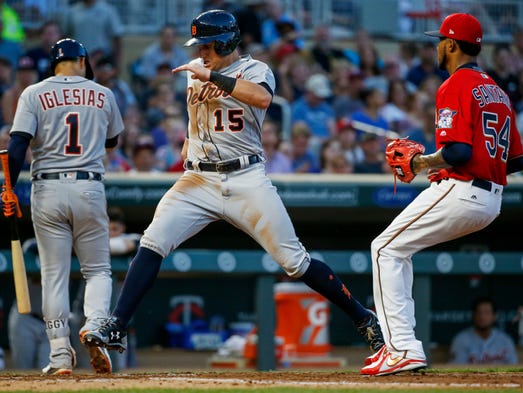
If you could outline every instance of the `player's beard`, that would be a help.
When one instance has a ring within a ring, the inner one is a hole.
[[[445,71],[447,70],[446,67],[447,58],[446,53],[443,53],[443,55],[440,62],[439,61],[438,67],[440,70]]]

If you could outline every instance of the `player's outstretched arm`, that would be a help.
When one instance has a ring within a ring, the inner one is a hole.
[[[247,80],[233,78],[208,69],[198,64],[190,63],[178,67],[172,70],[173,74],[183,71],[187,71],[192,73],[191,78],[205,82],[210,81],[236,99],[248,105],[263,109],[267,109],[272,101],[272,95],[263,86]]]

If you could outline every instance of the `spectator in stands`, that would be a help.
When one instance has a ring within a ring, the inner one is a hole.
[[[413,129],[405,134],[410,139],[420,143],[425,146],[425,154],[430,154],[436,152],[435,135],[435,116],[436,106],[434,100],[430,100],[423,103],[422,114],[423,114],[422,121],[422,125]]]
[[[175,25],[171,23],[167,23],[160,29],[157,39],[145,48],[139,62],[139,70],[138,74],[148,82],[157,76],[158,67],[165,64],[169,65],[170,70],[180,65],[185,64],[189,61],[189,55],[187,49],[178,44],[177,39],[177,30]]]
[[[156,151],[152,139],[147,135],[142,135],[136,142],[133,147],[132,158],[132,162],[133,166],[130,172],[141,172],[154,173],[159,172],[156,166]]]
[[[327,165],[328,160],[332,157],[342,152],[340,141],[334,136],[323,139],[319,148],[319,156],[320,172],[323,173]]]
[[[458,364],[518,364],[518,359],[514,343],[511,337],[500,329],[495,327],[497,317],[496,313],[497,311],[493,300],[488,297],[480,297],[473,302],[472,309],[472,326],[458,333],[453,339],[451,345],[451,363]]]
[[[0,150],[6,150],[8,149],[9,139],[10,138],[9,134],[11,126],[8,124],[1,127],[0,128]],[[0,168],[0,170],[2,169],[4,168]]]
[[[309,142],[312,134],[309,125],[304,121],[296,121],[291,127],[291,138],[290,142],[292,146],[292,168],[294,173],[316,173],[320,172],[318,157],[309,147]]]
[[[25,41],[25,32],[19,16],[17,12],[9,5],[4,0],[0,0],[0,10],[1,14],[0,17],[3,21],[1,30],[2,32],[2,39],[15,42],[21,44]]]
[[[339,119],[352,116],[354,112],[363,110],[364,104],[361,98],[361,93],[364,88],[364,75],[358,69],[339,70],[335,67],[333,74],[333,91],[334,95],[332,99],[332,105],[336,119]]]
[[[278,123],[266,118],[262,125],[262,131],[261,140],[264,152],[264,158],[266,159],[265,166],[267,173],[292,173],[292,164],[289,158],[279,150],[281,142],[281,131]]]
[[[151,81],[149,89],[151,89],[146,98],[146,104],[145,108],[146,116],[149,111],[158,110],[165,114],[171,111],[176,111],[176,107],[180,104],[176,100],[176,95],[174,86],[171,79],[164,77],[157,77]]]
[[[520,97],[518,101],[514,104],[514,107],[519,116],[523,116],[523,68],[518,74],[518,82],[519,80],[518,86]],[[519,122],[518,125],[518,129],[520,133],[523,133],[523,129],[521,128]]]
[[[102,51],[104,55],[112,55],[115,60],[115,65],[117,69],[122,69],[122,37],[124,30],[119,13],[115,7],[107,2],[95,0],[82,0],[75,3],[65,12],[62,24],[62,30],[65,36],[73,37],[77,40],[83,43],[92,58],[95,51]]]
[[[411,120],[408,111],[408,106],[411,96],[407,88],[405,80],[399,78],[389,81],[388,93],[385,105],[382,108],[380,112],[383,117],[387,122],[391,130],[395,131],[401,134],[404,134],[410,131],[414,128],[414,124]]]
[[[348,59],[350,63],[359,68],[361,67],[362,61],[360,55],[364,52],[366,48],[372,48],[372,50],[376,56],[377,60],[377,67],[381,68],[382,64],[378,54],[375,48],[375,43],[372,37],[366,29],[361,28],[356,31],[355,38],[355,48],[348,48],[344,49],[344,56]]]
[[[167,171],[180,160],[182,159],[181,153],[187,132],[187,122],[179,116],[167,116],[162,120],[161,124],[167,138],[167,143],[156,148],[156,154],[157,168],[162,171]]]
[[[311,68],[307,61],[306,57],[301,53],[295,53],[285,57],[281,62],[276,64],[276,70],[275,74],[276,82],[276,94],[281,96],[291,103],[301,98],[304,94],[306,90],[305,86],[308,78],[311,76]]]
[[[0,39],[0,55],[4,58],[8,59],[15,69],[19,59],[23,53],[23,49],[22,45],[18,42],[8,38],[4,38],[3,35]],[[0,30],[4,24],[2,19],[0,19]]]
[[[100,84],[110,89],[114,93],[117,105],[123,117],[125,115],[129,108],[137,106],[137,100],[132,90],[125,80],[119,77],[119,71],[116,67],[115,61],[112,56],[104,56],[97,61],[94,68],[95,81]]]
[[[407,40],[399,43],[398,52],[398,57],[400,77],[402,79],[406,79],[407,74],[409,70],[419,63],[419,56],[418,58],[419,49],[416,41]]]
[[[321,141],[335,134],[335,116],[332,107],[327,100],[332,96],[332,92],[328,78],[323,74],[318,73],[309,77],[305,85],[306,92],[303,97],[293,102],[291,106],[291,123],[298,121],[306,121],[310,126],[312,133],[311,146],[313,149],[321,144]]]
[[[364,154],[358,142],[358,134],[356,130],[353,126],[351,121],[347,118],[343,118],[337,121],[337,136],[340,143],[341,148],[347,160],[350,164],[354,166],[355,164],[364,160]]]
[[[361,48],[359,49],[360,61],[359,69],[364,74],[364,88],[369,89],[379,89],[386,97],[388,86],[388,81],[384,74],[383,75],[384,64],[378,53],[376,46],[373,43],[372,46]]]
[[[421,47],[419,51],[419,63],[410,68],[406,76],[406,80],[416,86],[419,86],[428,74],[436,74],[443,80],[447,79],[449,75],[447,71],[440,70],[437,63],[437,53],[435,44],[431,41],[426,41]]]
[[[389,125],[387,121],[381,113],[382,109],[385,104],[385,96],[381,89],[377,87],[372,87],[368,88],[364,88],[360,93],[360,97],[364,105],[363,110],[355,111],[352,115],[350,119],[371,125],[385,130],[389,129]]]
[[[137,142],[142,135],[144,135],[138,125],[131,123],[125,127],[125,129],[122,133],[120,138],[122,142],[118,145],[118,149],[121,153],[121,157],[127,161],[129,165],[129,170],[131,170],[133,165],[132,160],[134,147]],[[126,166],[122,163],[124,168]]]
[[[514,29],[512,36],[512,61],[511,59],[512,71],[513,73],[518,74],[523,70],[523,27],[519,26]]]
[[[265,11],[267,16],[262,22],[261,28],[262,36],[262,42],[274,57],[280,52],[281,57],[286,50],[295,50],[300,51],[304,49],[305,45],[302,35],[302,30],[294,17],[286,13],[281,0],[268,0],[265,4]]]
[[[38,74],[38,80],[41,81],[49,76],[49,64],[50,66],[49,55],[50,49],[62,36],[60,25],[57,21],[50,20],[47,21],[40,27],[38,35],[38,44],[29,48],[25,55],[32,59],[37,68]]]
[[[7,89],[11,87],[13,83],[13,77],[14,73],[11,61],[7,58],[0,56],[0,100]],[[3,119],[3,114],[0,110],[0,126],[4,125],[5,123]]]
[[[328,158],[321,173],[330,174],[349,174],[354,172],[354,168],[352,164],[348,161],[345,155],[341,151]]]
[[[348,162],[341,147],[340,141],[334,136],[324,140],[321,145],[320,150],[320,161],[321,173],[353,173],[353,168],[352,164]]]
[[[434,74],[429,74],[422,80],[418,88],[418,91],[423,92],[424,92],[430,97],[435,97],[436,93],[443,81],[438,75]]]
[[[242,53],[246,53],[248,47],[252,44],[262,44],[261,25],[264,17],[263,12],[265,5],[263,0],[244,0],[243,5],[233,12],[234,15],[237,21],[239,30],[240,30],[241,40],[239,47]]]
[[[423,109],[425,104],[430,101],[434,100],[434,96],[430,96],[426,91],[419,89],[413,93],[409,102],[408,109],[409,117],[413,125],[413,128],[422,128],[423,126],[424,113]]]
[[[390,54],[385,57],[383,65],[381,72],[383,76],[389,84],[393,80],[401,79],[405,79],[401,75],[401,71],[400,64],[398,56],[394,54]]]
[[[23,90],[30,85],[38,81],[38,74],[35,63],[33,61],[30,57],[24,56],[19,59],[19,60],[15,74],[15,83],[3,93],[1,100],[1,105],[3,117],[5,124],[11,124],[14,118],[14,114],[15,114],[19,97]]]
[[[107,172],[126,172],[132,170],[132,152],[135,142],[141,134],[143,126],[143,113],[136,107],[131,107],[123,117],[125,128],[118,139],[118,143],[116,147],[106,154],[104,161],[104,165]]]
[[[146,118],[148,134],[152,137],[153,142],[155,149],[168,144],[168,137],[165,128],[164,122],[167,117],[166,113],[162,110],[156,107],[152,107],[147,110],[145,118]]]
[[[505,44],[496,44],[492,52],[492,67],[487,69],[486,71],[494,80],[507,94],[514,106],[521,98],[518,75],[512,72],[513,67],[512,64],[513,55],[509,45]]]
[[[367,174],[374,173],[385,173],[390,172],[384,158],[384,151],[379,138],[375,134],[369,133],[365,133],[360,136],[359,141],[360,146],[364,154],[364,159],[361,161],[354,164],[354,173],[363,173]]]
[[[331,73],[333,69],[334,63],[342,60],[347,61],[342,49],[335,47],[333,41],[331,33],[330,26],[325,24],[317,25],[314,30],[313,42],[311,47],[308,51],[314,63],[321,67],[321,70],[327,73]]]
[[[119,143],[116,148],[106,153],[104,160],[104,165],[106,172],[119,173],[130,171],[132,168],[132,166],[128,159],[124,156],[120,147],[121,142],[121,138],[119,138]]]

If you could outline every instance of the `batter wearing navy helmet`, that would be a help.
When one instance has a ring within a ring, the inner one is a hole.
[[[88,344],[123,350],[125,346],[126,326],[146,292],[154,283],[163,259],[185,241],[214,221],[225,220],[254,238],[288,275],[301,280],[347,313],[374,352],[384,344],[376,316],[358,302],[327,264],[312,258],[298,239],[288,214],[275,188],[266,174],[261,141],[261,127],[267,109],[271,103],[275,87],[274,75],[268,65],[247,55],[241,57],[237,50],[240,34],[235,18],[230,13],[220,10],[211,10],[201,14],[192,21],[191,30],[192,37],[185,45],[190,46],[196,45],[199,57],[189,63],[173,69],[172,73],[187,72],[187,107],[189,118],[188,133],[184,144],[185,172],[159,202],[153,219],[143,235],[138,253],[131,263],[120,295],[112,316],[103,326],[84,335]]]

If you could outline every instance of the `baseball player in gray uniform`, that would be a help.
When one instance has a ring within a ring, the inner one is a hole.
[[[198,45],[199,58],[174,69],[173,73],[188,71],[187,106],[189,117],[188,133],[183,150],[186,171],[159,202],[153,220],[144,233],[138,253],[132,261],[112,316],[99,328],[87,333],[85,339],[88,345],[103,346],[110,349],[125,349],[125,328],[141,300],[156,278],[163,258],[210,223],[219,220],[224,220],[247,233],[264,248],[289,276],[300,279],[346,312],[351,318],[373,351],[378,351],[384,343],[376,315],[357,301],[328,265],[312,258],[299,240],[280,197],[265,172],[261,139],[261,129],[266,110],[271,103],[275,85],[274,75],[268,65],[254,59],[248,55],[241,57],[236,49],[241,37],[234,16],[222,10],[212,10],[200,14],[191,22],[192,37],[185,46]]]
[[[71,374],[75,364],[75,354],[70,342],[70,330],[68,322],[70,312],[69,281],[72,250],[78,258],[82,275],[86,282],[84,309],[86,321],[79,335],[98,326],[109,314],[112,284],[109,247],[108,219],[103,178],[104,168],[102,160],[107,149],[115,147],[124,125],[113,94],[110,90],[90,80],[93,76],[86,50],[82,44],[72,39],[67,38],[57,42],[50,50],[52,76],[25,89],[20,97],[11,131],[8,149],[9,165],[13,183],[15,184],[23,164],[27,148],[31,148],[33,159],[31,165],[32,188],[31,195],[31,214],[40,257],[42,282],[42,310],[50,346],[50,362],[42,371],[46,374]],[[91,364],[96,372],[111,373],[111,363],[106,349],[89,347]]]

